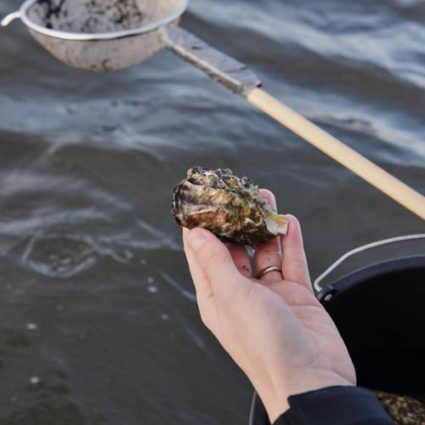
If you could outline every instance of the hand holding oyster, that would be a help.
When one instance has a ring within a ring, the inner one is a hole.
[[[200,167],[193,167],[187,171],[187,177],[174,190],[172,210],[177,222],[182,226],[189,228],[201,227],[210,231],[222,240],[249,245],[254,245],[263,243],[287,232],[288,222],[285,216],[276,213],[262,196],[258,187],[247,177],[239,178],[229,169],[221,169],[211,170]]]

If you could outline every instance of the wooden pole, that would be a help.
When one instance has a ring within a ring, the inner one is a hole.
[[[250,91],[246,97],[249,102],[265,113],[338,162],[390,197],[394,200],[408,209],[419,217],[425,220],[425,197],[378,166],[360,154],[314,124],[293,110],[286,106],[263,90],[257,88]]]

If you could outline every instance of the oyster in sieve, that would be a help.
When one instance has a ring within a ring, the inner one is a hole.
[[[252,181],[245,177],[239,178],[229,169],[223,169],[211,170],[200,167],[193,167],[187,171],[187,177],[175,188],[172,209],[174,216],[180,225],[188,228],[201,227],[210,231],[221,239],[247,245],[253,245],[265,242],[279,235],[286,234],[288,222],[285,216],[276,213],[262,196],[258,187]]]

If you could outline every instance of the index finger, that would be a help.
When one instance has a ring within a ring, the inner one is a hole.
[[[282,267],[284,279],[300,284],[313,291],[303,242],[303,238],[300,223],[293,215],[287,215],[289,222],[288,232],[286,236],[282,236],[282,244],[283,258]]]

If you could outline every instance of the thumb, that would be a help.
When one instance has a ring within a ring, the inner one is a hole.
[[[227,296],[236,291],[241,285],[242,276],[238,270],[227,247],[217,238],[210,232],[204,229],[196,228],[190,231],[187,236],[187,241],[197,265],[202,271],[204,275],[209,281],[212,287],[213,294],[220,296],[222,295]]]

